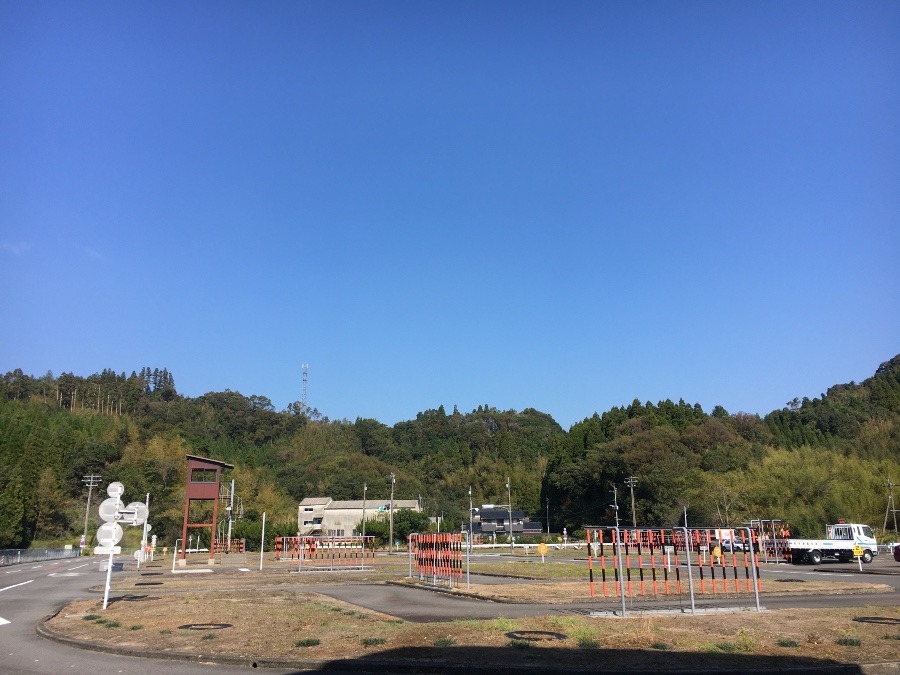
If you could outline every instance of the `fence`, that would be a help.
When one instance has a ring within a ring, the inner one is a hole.
[[[452,588],[455,580],[458,585],[463,569],[463,535],[458,533],[424,534],[417,533],[409,535],[408,546],[411,568],[414,560],[420,580],[431,580],[434,585],[446,584]]]
[[[714,529],[654,529],[592,528],[587,530],[590,595],[595,598],[596,588],[594,562],[599,561],[601,594],[605,597],[625,597],[682,595],[686,584],[692,597],[699,590],[700,595],[759,593],[758,545],[754,531],[735,531],[729,539],[718,540]],[[698,586],[694,585],[694,568],[699,573]],[[687,569],[689,579],[683,578],[682,565]]]
[[[74,558],[82,556],[80,548],[72,547],[64,549],[0,549],[0,566],[12,565],[15,564],[39,562],[50,560]]]
[[[317,570],[364,569],[367,560],[374,561],[375,553],[374,549],[375,537],[352,536],[348,537],[304,536],[300,537],[275,537],[275,557],[279,560],[297,561],[301,572],[304,568]]]

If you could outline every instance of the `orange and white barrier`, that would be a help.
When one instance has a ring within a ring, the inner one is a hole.
[[[699,594],[737,594],[759,592],[759,543],[754,532],[734,530],[732,537],[726,541],[719,539],[714,529],[667,529],[594,528],[587,530],[589,583],[590,596],[595,597],[595,574],[594,559],[599,558],[602,597],[616,597],[622,595],[629,597],[682,595],[682,566],[692,566],[699,574]],[[615,584],[607,584],[607,576],[610,572]]]
[[[456,583],[458,584],[463,572],[463,538],[461,533],[417,533],[409,536],[408,544],[410,560],[414,561],[420,580],[431,580],[434,584],[445,583],[451,587]]]

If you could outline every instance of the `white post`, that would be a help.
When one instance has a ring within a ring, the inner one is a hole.
[[[232,527],[234,507],[234,498],[235,480],[232,478],[231,485],[230,505],[228,511],[228,527],[226,548],[226,552],[230,553],[231,540],[232,534]]]
[[[175,541],[173,560],[172,567],[172,571],[174,574],[175,570],[175,566],[178,553],[178,542],[183,541],[181,538],[177,538]]]
[[[260,555],[260,559],[259,570],[262,571],[263,567],[264,542],[265,540],[265,532],[266,512],[263,512],[262,521],[262,531],[261,538]]]
[[[111,573],[113,562],[113,552],[115,543],[111,538],[110,540],[111,544],[108,562],[108,566],[105,586],[103,603],[102,607],[105,611],[107,607],[111,580]]]

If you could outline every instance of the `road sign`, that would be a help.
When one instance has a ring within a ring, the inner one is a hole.
[[[136,524],[142,524],[146,519],[149,512],[148,508],[144,503],[135,501],[128,504],[126,509],[134,512],[135,516]]]
[[[116,481],[109,484],[107,492],[110,497],[120,498],[124,493],[124,485],[120,482]]]
[[[110,497],[100,503],[99,510],[100,519],[106,522],[117,520],[117,514],[124,506],[118,496]]]
[[[97,538],[101,545],[105,547],[112,547],[119,543],[123,535],[123,531],[120,525],[115,522],[105,522],[97,529]]]
[[[863,556],[863,549],[861,546],[857,545],[853,547],[853,554],[855,557],[859,557]]]

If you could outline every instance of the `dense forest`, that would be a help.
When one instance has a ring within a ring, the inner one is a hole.
[[[84,527],[87,492],[84,476],[103,476],[88,519],[89,540],[98,525],[96,506],[107,483],[117,479],[126,486],[126,502],[151,495],[151,522],[162,543],[172,543],[181,533],[186,453],[231,462],[242,519],[235,525],[237,536],[253,536],[265,511],[273,532],[295,532],[297,503],[308,495],[360,500],[365,483],[369,499],[388,498],[391,472],[396,475],[396,498],[419,499],[428,515],[444,515],[444,522],[462,524],[467,518],[470,489],[474,503],[507,503],[506,478],[510,478],[513,504],[556,532],[615,522],[614,499],[622,522],[631,523],[632,511],[639,526],[673,526],[682,521],[686,506],[691,525],[738,525],[756,518],[785,520],[798,535],[820,536],[825,523],[841,518],[869,523],[881,532],[885,518],[889,480],[900,481],[900,358],[883,363],[865,382],[836,385],[817,398],[795,399],[764,417],[678,401],[639,402],[596,414],[564,430],[550,416],[536,410],[500,410],[487,404],[465,413],[441,405],[391,427],[372,419],[332,421],[297,401],[277,412],[268,398],[225,390],[193,398],[179,395],[172,372],[147,368],[127,375],[108,370],[85,377],[67,373],[34,377],[17,370],[4,374],[0,390],[0,548],[78,541]],[[895,536],[890,518],[886,538]]]

